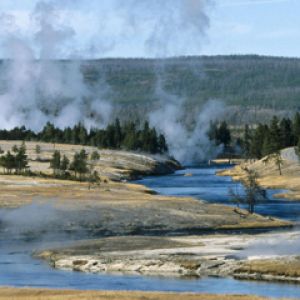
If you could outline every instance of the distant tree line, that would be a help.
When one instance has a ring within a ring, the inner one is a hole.
[[[15,128],[11,130],[0,130],[0,140],[18,140],[37,141],[55,143],[60,143],[86,145],[110,149],[120,149],[146,152],[154,154],[167,152],[168,148],[166,140],[163,134],[158,133],[154,127],[150,127],[148,121],[144,122],[143,126],[139,126],[134,122],[128,122],[121,124],[118,118],[115,122],[109,125],[104,129],[93,128],[89,131],[80,123],[72,127],[68,127],[61,129],[48,122],[40,132],[36,133],[33,131],[28,129],[24,126]]]
[[[258,124],[256,128],[252,130],[247,124],[245,127],[243,136],[241,141],[242,151],[245,158],[260,158],[274,153],[278,153],[281,149],[294,146],[297,146],[298,150],[300,147],[300,114],[299,112],[294,115],[293,120],[286,118],[279,119],[278,117],[274,116],[270,124]]]
[[[217,146],[222,145],[224,146],[224,151],[228,151],[232,141],[232,135],[230,130],[226,121],[222,121],[222,122],[218,124],[218,122],[212,122],[210,123],[210,127],[208,132],[208,136],[210,140],[214,142]]]
[[[211,122],[210,127],[207,133],[209,138],[218,146],[223,144],[223,154],[227,155],[238,154],[248,159],[255,158],[260,159],[265,156],[278,153],[281,149],[289,147],[297,147],[299,154],[300,152],[300,114],[298,111],[293,118],[294,119],[286,118],[279,119],[278,117],[274,116],[269,124],[265,124],[259,123],[258,125],[251,127],[249,125],[245,125],[244,130],[238,132],[236,128],[230,128],[226,122],[227,121],[217,122]]]

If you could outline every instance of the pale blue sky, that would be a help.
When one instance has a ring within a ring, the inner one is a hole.
[[[60,53],[96,57],[148,57],[177,55],[218,54],[253,54],[300,57],[300,0],[215,0],[213,5],[202,6],[205,1],[201,0],[54,0],[59,17],[59,29],[69,26],[75,33],[60,45]],[[38,0],[0,0],[0,13],[2,17],[0,27],[0,42],[4,43],[9,36],[21,37],[31,46],[35,43],[34,35],[37,30],[36,24],[32,23],[31,15]],[[185,13],[178,14],[182,8],[181,2],[187,3]],[[206,18],[202,14],[203,6],[205,13],[209,19],[209,27]],[[0,53],[4,54],[3,48]]]

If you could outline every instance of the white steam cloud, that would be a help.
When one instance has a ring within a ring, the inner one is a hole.
[[[105,99],[105,95],[108,91],[108,87],[103,83],[102,89],[96,93],[85,84],[81,69],[80,58],[69,61],[57,62],[52,59],[59,59],[63,54],[64,48],[73,37],[74,31],[60,22],[55,7],[49,3],[39,2],[35,8],[32,17],[37,24],[37,30],[34,36],[35,43],[29,43],[16,33],[11,33],[4,43],[4,47],[10,60],[5,62],[6,66],[6,72],[3,78],[7,85],[7,90],[0,97],[1,110],[0,123],[0,128],[11,128],[18,126],[25,125],[35,130],[40,130],[47,121],[53,122],[60,127],[72,126],[79,122],[83,122],[88,127],[95,125],[101,127],[108,123],[112,109],[111,105]]]
[[[39,131],[48,120],[60,127],[72,126],[80,121],[88,127],[94,126],[103,127],[111,120],[113,105],[109,102],[110,88],[103,78],[97,87],[86,84],[81,70],[83,59],[93,57],[103,57],[108,54],[113,55],[114,49],[122,43],[125,55],[128,49],[143,48],[151,57],[164,58],[168,56],[199,52],[209,25],[208,11],[212,3],[212,0],[167,0],[163,1],[133,0],[124,1],[118,0],[88,1],[37,1],[34,11],[22,17],[22,22],[17,18],[16,13],[0,15],[0,22],[3,26],[0,34],[3,44],[4,56],[11,59],[4,62],[6,70],[2,76],[8,88],[0,95],[1,112],[0,117],[0,128],[9,128],[23,125]],[[213,147],[206,135],[210,121],[220,117],[223,110],[222,104],[216,101],[209,101],[195,119],[193,128],[186,129],[184,108],[185,100],[168,94],[161,83],[160,77],[157,73],[156,95],[160,100],[160,107],[149,115],[150,123],[166,135],[171,153],[182,162],[189,163],[203,160],[214,153]],[[62,61],[57,59],[70,59]]]
[[[219,118],[222,117],[225,109],[222,102],[215,100],[211,100],[206,103],[195,119],[195,123],[192,129],[186,127],[184,104],[184,99],[168,94],[161,88],[161,84],[158,82],[156,93],[161,101],[161,106],[150,114],[150,124],[154,126],[164,133],[167,137],[168,144],[170,149],[170,154],[172,155],[181,162],[187,165],[202,162],[218,154],[219,150],[212,141],[210,141],[207,134],[211,121],[215,121]]]

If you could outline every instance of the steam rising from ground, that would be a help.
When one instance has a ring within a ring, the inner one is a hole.
[[[89,1],[70,1],[37,1],[34,11],[26,17],[27,31],[20,28],[18,18],[13,14],[2,15],[0,21],[5,31],[3,47],[6,56],[11,59],[5,62],[6,71],[2,76],[8,87],[0,97],[1,112],[0,117],[0,127],[9,129],[23,125],[39,131],[49,120],[59,127],[73,126],[80,121],[87,127],[95,126],[103,127],[110,122],[114,107],[109,100],[109,95],[113,92],[105,81],[104,73],[97,86],[87,85],[81,71],[82,59],[93,57],[102,57],[109,53],[113,55],[114,48],[119,47],[122,42],[125,53],[127,45],[131,49],[142,46],[151,57],[164,57],[186,53],[187,47],[192,53],[195,49],[199,51],[209,24],[207,13],[212,1],[208,0],[167,0],[163,1],[133,0],[123,1],[119,0]],[[223,105],[215,101],[210,101],[197,116],[193,128],[187,129],[184,124],[184,108],[185,100],[169,94],[165,91],[157,72],[156,96],[160,99],[160,108],[150,113],[149,119],[151,123],[166,135],[171,153],[182,162],[189,163],[206,159],[208,153],[211,155],[214,150],[206,135],[210,120],[214,120],[219,117],[223,110]],[[62,58],[71,60],[61,62],[54,61]],[[86,12],[89,20],[82,18]],[[78,42],[81,38],[85,44]],[[28,39],[28,31],[32,35]],[[85,36],[91,37],[89,41]]]
[[[249,244],[245,249],[241,251],[239,255],[243,258],[247,257],[250,259],[254,259],[259,257],[261,258],[266,257],[266,258],[275,256],[288,255],[299,255],[300,249],[300,230],[294,230],[296,231],[280,233],[276,233],[269,237],[264,237],[264,240],[259,239]]]
[[[108,121],[112,106],[102,97],[108,91],[104,85],[102,89],[103,94],[99,93],[95,95],[85,84],[80,68],[80,60],[65,62],[63,66],[53,61],[53,57],[59,56],[65,46],[74,34],[73,30],[66,26],[59,25],[59,20],[53,5],[41,2],[36,5],[32,18],[37,22],[37,30],[34,36],[35,44],[30,44],[16,34],[11,34],[5,42],[5,49],[11,60],[6,62],[7,72],[3,79],[9,84],[6,92],[0,96],[1,109],[0,120],[0,127],[11,128],[18,126],[25,125],[35,130],[39,130],[47,121],[51,121],[60,127],[72,126],[81,121],[88,126],[96,124],[101,127]],[[93,111],[93,118],[89,117]]]
[[[215,157],[221,149],[216,147],[212,141],[210,141],[207,134],[211,121],[215,121],[223,115],[224,109],[222,102],[216,100],[212,100],[206,103],[198,115],[197,115],[193,129],[187,129],[184,125],[184,100],[168,94],[162,90],[159,90],[160,99],[162,99],[160,108],[150,114],[150,123],[154,126],[162,131],[167,137],[170,153],[180,161],[186,165],[189,165],[205,161],[210,157]]]
[[[32,203],[13,209],[0,209],[0,226],[1,234],[5,234],[15,239],[36,240],[45,242],[50,241],[58,241],[66,238],[70,240],[72,238],[86,238],[93,235],[93,231],[96,225],[100,227],[103,220],[102,217],[101,211],[93,210],[89,211],[78,208],[76,210],[69,206],[58,202],[54,199],[48,200],[40,199],[38,197],[33,199]]]
[[[1,224],[9,233],[15,237],[18,237],[22,235],[31,233],[40,234],[48,230],[49,230],[51,224],[58,223],[60,218],[54,206],[54,202],[48,202],[43,204],[38,202],[33,202],[32,204],[24,206],[20,208],[6,211],[2,210],[0,212],[0,216]]]

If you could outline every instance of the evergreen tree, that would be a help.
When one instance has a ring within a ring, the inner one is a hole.
[[[42,140],[46,142],[54,142],[55,140],[56,133],[55,128],[53,124],[49,122],[47,122],[47,123],[44,127],[41,133],[40,132],[41,138]]]
[[[84,149],[79,152],[80,153],[75,153],[73,160],[70,167],[70,170],[73,170],[75,174],[75,176],[76,178],[78,173],[81,181],[83,179],[83,175],[87,173],[88,172],[87,161],[87,154],[85,150]]]
[[[122,142],[123,137],[122,132],[122,131],[119,119],[117,118],[115,122],[114,129],[114,146],[116,149],[120,149]]]
[[[251,138],[250,152],[250,156],[256,158],[261,158],[263,155],[263,147],[267,132],[268,128],[266,125],[259,124],[255,131],[254,132],[253,136]]]
[[[280,146],[281,150],[283,148],[289,147],[293,145],[293,141],[294,139],[292,129],[292,123],[290,119],[283,118],[280,122],[279,126],[280,134],[279,138],[280,142]]]
[[[215,141],[216,143],[217,139],[218,131],[217,123],[212,121],[210,121],[210,125],[209,129],[207,133],[208,136],[211,141]]]
[[[16,167],[16,160],[14,154],[13,156],[9,150],[6,155],[1,157],[0,161],[1,165],[4,169],[4,172],[8,174],[11,174],[13,169],[17,168]]]
[[[269,145],[268,147],[270,151],[268,154],[272,153],[277,152],[279,151],[281,146],[280,135],[281,134],[279,126],[279,121],[277,117],[275,115],[272,119],[269,132],[269,138],[268,136],[269,141]]]
[[[134,122],[130,122],[124,125],[124,133],[123,148],[129,150],[136,150],[140,147],[138,135],[136,128],[136,126]]]
[[[251,144],[251,135],[250,131],[249,126],[247,123],[245,126],[243,139],[242,142],[243,153],[245,158],[250,158],[251,156],[251,148],[250,150]]]
[[[297,145],[299,143],[300,137],[300,113],[298,112],[297,112],[294,118],[292,128],[293,126],[293,133],[294,141],[293,145]]]
[[[162,154],[168,152],[168,147],[166,141],[166,140],[163,134],[160,134],[158,140],[158,152]]]
[[[28,168],[28,159],[26,153],[26,146],[24,142],[22,144],[17,150],[15,158],[16,162],[16,169],[17,173],[21,173],[23,171]]]
[[[78,138],[75,140],[78,140],[79,144],[84,145],[86,145],[87,141],[88,134],[86,128],[80,123],[79,122],[78,129]]]
[[[218,144],[222,144],[226,147],[228,147],[230,145],[231,139],[231,134],[226,121],[223,121],[220,125],[219,130],[218,128],[217,138]]]
[[[54,151],[52,158],[50,161],[50,166],[53,170],[54,175],[58,175],[59,170],[60,172],[61,166],[61,156],[60,152],[56,150],[57,151]]]
[[[90,158],[92,161],[98,161],[100,159],[100,155],[98,151],[93,151]]]
[[[68,159],[65,154],[62,159],[60,164],[60,168],[61,172],[65,175],[69,167],[70,163],[69,159]]]

